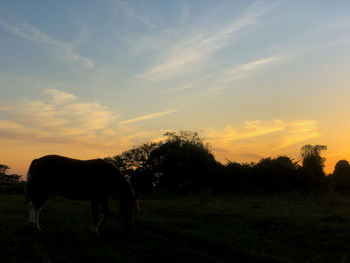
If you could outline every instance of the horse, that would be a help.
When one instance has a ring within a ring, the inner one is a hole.
[[[109,214],[108,200],[110,196],[117,196],[120,200],[120,213],[125,232],[130,232],[132,229],[134,214],[138,207],[138,202],[129,180],[122,174],[118,168],[111,163],[102,159],[80,160],[57,155],[46,155],[31,162],[28,172],[25,190],[26,201],[29,211],[29,224],[36,229],[41,230],[39,223],[39,214],[42,207],[48,198],[51,192],[54,191],[66,198],[77,200],[87,200],[91,201],[91,208],[93,225],[92,229],[97,235],[106,222]],[[99,208],[101,208],[103,213],[102,219],[98,220],[99,216]]]

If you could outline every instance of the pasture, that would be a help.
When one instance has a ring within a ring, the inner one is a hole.
[[[40,219],[43,232],[34,232],[26,227],[27,213],[24,201],[24,196],[19,194],[0,193],[0,262],[132,262],[350,262],[350,197],[330,194],[322,196],[304,196],[296,194],[290,194],[274,196],[229,194],[216,196],[210,193],[184,196],[174,196],[162,194],[145,197],[140,200],[141,210],[136,217],[134,231],[129,237],[123,234],[119,214],[119,202],[111,200],[110,206],[112,214],[100,236],[96,236],[90,232],[91,219],[89,202],[67,200],[56,195],[52,195],[41,212]]]

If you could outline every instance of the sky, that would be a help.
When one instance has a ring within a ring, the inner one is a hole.
[[[0,163],[11,167],[10,172],[25,175],[31,160],[47,154],[58,154],[81,159],[101,158],[117,154],[143,143],[160,140],[165,132],[185,130],[200,131],[218,161],[255,162],[264,157],[290,156],[296,161],[300,160],[300,148],[306,144],[326,144],[326,172],[331,173],[337,160],[350,159],[350,1],[287,1],[203,1],[147,1],[106,0],[102,1],[39,1],[0,0]]]

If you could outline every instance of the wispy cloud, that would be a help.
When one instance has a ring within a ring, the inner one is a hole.
[[[279,62],[285,62],[287,59],[292,57],[292,55],[275,55],[263,58],[262,58],[242,64],[216,72],[216,74],[201,76],[201,78],[191,80],[186,83],[181,84],[175,88],[165,91],[166,94],[171,93],[178,92],[191,89],[201,88],[200,91],[202,93],[208,93],[212,94],[215,93],[220,94],[222,91],[231,87],[230,83],[240,80],[252,77],[257,74],[261,71],[274,65]]]
[[[55,89],[47,89],[43,91],[50,96],[52,100],[53,104],[57,105],[58,104],[68,103],[73,101],[77,99],[77,98],[75,95],[65,92]]]
[[[115,0],[116,3],[122,8],[125,13],[129,18],[134,19],[147,26],[153,29],[155,27],[153,23],[146,17],[137,13],[134,9],[130,7],[128,2],[121,0]]]
[[[190,37],[175,42],[175,44],[166,52],[165,52],[159,62],[145,72],[139,75],[139,77],[154,80],[165,79],[190,73],[199,70],[199,68],[204,66],[203,62],[211,56],[215,52],[227,46],[232,43],[239,37],[243,30],[257,23],[259,17],[267,10],[258,3],[256,3],[251,6],[236,20],[224,26],[216,27],[218,26],[209,25],[195,31],[196,33],[191,32]]]
[[[235,68],[225,70],[223,80],[221,81],[233,81],[249,77],[255,71],[263,69],[263,68],[282,60],[288,57],[284,56],[286,57],[278,56],[270,56],[272,57],[268,57],[252,61],[248,63],[239,65],[234,67]]]
[[[180,84],[176,87],[172,89],[168,90],[165,90],[164,93],[167,94],[173,93],[186,90],[194,89],[198,87],[203,86],[203,83],[205,83],[205,78],[201,78],[199,79],[195,79],[182,84]]]
[[[279,153],[288,147],[319,137],[320,133],[318,127],[318,122],[314,120],[282,121],[284,120],[275,119],[271,121],[246,121],[243,128],[234,128],[231,126],[227,126],[224,130],[208,129],[205,136],[213,147],[218,159],[233,158],[238,158],[238,161],[255,161],[245,157],[250,156],[266,156]]]
[[[281,142],[277,145],[276,150],[282,149],[291,145],[304,141],[314,138],[320,137],[320,133],[318,129],[318,122],[314,120],[303,120],[301,121],[291,122],[288,126],[289,129],[287,134],[283,138]]]
[[[64,60],[78,62],[85,66],[86,68],[90,68],[94,67],[94,62],[90,59],[80,55],[75,51],[71,44],[66,42],[57,40],[50,36],[42,32],[37,28],[27,23],[23,22],[18,22],[15,24],[11,24],[4,21],[0,20],[0,27],[1,27],[16,35],[20,37],[31,41],[38,42],[44,44],[49,51],[53,53],[61,59]]]
[[[0,133],[4,136],[20,139],[37,140],[42,140],[54,142],[60,141],[63,142],[77,142],[90,144],[103,143],[108,143],[109,140],[114,141],[112,135],[117,135],[116,121],[119,117],[119,114],[96,102],[85,102],[79,101],[75,95],[62,91],[54,89],[48,89],[43,92],[49,97],[45,100],[25,100],[8,103],[4,103],[0,110],[2,117],[0,120]]]
[[[212,140],[218,141],[231,142],[248,139],[260,136],[283,132],[282,140],[279,142],[275,148],[278,149],[286,147],[300,141],[319,136],[317,121],[313,120],[290,121],[290,122],[277,119],[272,120],[274,121],[266,121],[264,122],[260,120],[254,121],[246,121],[243,130],[238,130],[231,127],[233,126],[227,126],[223,131],[211,130],[208,131],[207,137]],[[274,144],[276,141],[274,138]]]
[[[184,109],[173,109],[175,110],[171,110],[155,113],[150,114],[141,116],[127,120],[120,122],[119,123],[119,124],[124,125],[124,124],[128,124],[145,120],[147,120],[163,116],[183,110]]]
[[[284,130],[288,125],[287,123],[281,120],[276,119],[270,122],[263,122],[259,120],[257,121],[246,121],[243,130],[238,130],[229,125],[222,131],[213,130],[208,132],[207,137],[212,140],[219,141],[230,142],[247,139],[259,136],[265,135]]]
[[[184,109],[170,110],[146,115],[120,122],[120,114],[98,102],[92,102],[82,101],[75,95],[62,90],[50,88],[43,91],[44,97],[40,100],[20,100],[8,102],[1,102],[0,109],[0,140],[5,140],[24,141],[34,144],[38,142],[52,144],[68,144],[72,147],[78,147],[83,146],[94,150],[99,149],[116,154],[121,151],[159,136],[159,131],[143,130],[127,125],[135,122],[152,119],[174,113]]]

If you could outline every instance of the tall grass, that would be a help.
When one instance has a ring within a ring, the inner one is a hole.
[[[180,262],[350,262],[350,197],[330,194],[322,196],[306,196],[298,194],[278,195],[271,196],[263,195],[256,196],[228,194],[217,196],[210,193],[182,196],[152,196],[140,200],[141,208],[136,219],[134,232],[129,236],[123,234],[119,216],[119,203],[113,199],[110,204],[112,215],[100,237],[90,233],[90,206],[88,202],[68,200],[54,195],[47,201],[40,215],[43,232],[34,232],[26,227],[27,214],[23,195],[1,193],[0,198],[0,262]]]

